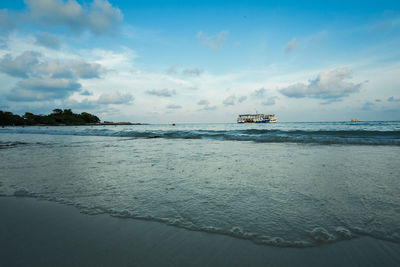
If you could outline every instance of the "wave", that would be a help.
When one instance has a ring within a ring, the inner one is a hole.
[[[0,133],[36,134],[59,135],[96,136],[125,137],[134,138],[153,138],[176,139],[203,139],[237,141],[249,141],[265,143],[294,143],[317,144],[343,144],[366,145],[389,145],[400,146],[400,131],[353,130],[287,130],[265,129],[220,130],[151,130],[143,131],[123,130],[101,129],[94,129],[88,128],[68,130],[47,129],[27,128],[10,128],[0,130]]]
[[[222,228],[213,226],[196,224],[183,218],[164,218],[143,214],[139,214],[125,209],[121,210],[94,205],[86,205],[63,198],[59,197],[52,197],[29,191],[28,189],[15,186],[10,186],[10,188],[14,188],[13,192],[3,193],[0,190],[0,197],[23,197],[39,199],[75,207],[83,214],[92,215],[106,214],[110,216],[120,218],[159,222],[172,226],[189,230],[229,236],[240,239],[248,240],[258,245],[262,245],[278,247],[302,248],[319,246],[325,244],[333,243],[341,241],[348,240],[362,236],[370,236],[380,240],[384,240],[396,243],[400,242],[399,236],[365,229],[357,226],[338,226],[328,229],[317,225],[310,229],[303,229],[303,235],[294,240],[288,239],[283,232],[283,236],[271,236],[255,232],[246,231],[242,227],[236,226],[229,228]]]
[[[31,143],[21,142],[1,142],[0,140],[0,149],[4,149],[16,147],[19,146],[23,146],[28,145]]]
[[[139,214],[125,209],[121,210],[99,206],[86,205],[63,198],[57,197],[52,197],[29,191],[28,189],[14,186],[9,186],[15,190],[0,195],[0,197],[22,197],[39,199],[75,207],[83,214],[92,215],[106,214],[110,216],[120,218],[159,222],[172,226],[189,230],[229,236],[240,239],[248,240],[258,245],[262,245],[278,247],[283,247],[302,248],[319,246],[319,245],[352,239],[362,235],[368,235],[369,233],[360,228],[356,228],[358,231],[341,226],[337,227],[330,232],[323,227],[319,226],[309,230],[304,230],[306,234],[297,240],[286,239],[286,236],[270,236],[255,232],[247,231],[241,227],[235,226],[224,228],[206,225],[200,225],[184,219],[185,218],[162,218],[144,214]],[[375,237],[379,239],[385,239],[380,237]]]

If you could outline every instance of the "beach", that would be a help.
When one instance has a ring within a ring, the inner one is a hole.
[[[367,237],[310,248],[284,248],[256,245],[249,241],[226,236],[186,230],[156,222],[111,217],[107,215],[89,215],[80,213],[76,208],[56,203],[27,198],[0,197],[0,207],[1,215],[0,226],[2,266],[167,266],[356,266],[397,266],[400,261],[400,245]]]
[[[1,0],[0,8],[0,267],[51,266],[184,266],[218,267],[233,266],[299,266],[400,267],[400,1],[289,1],[91,0]]]
[[[55,264],[67,266],[161,266],[348,266],[395,266],[399,264],[400,228],[400,189],[397,175],[400,171],[399,122],[373,122],[354,125],[349,123],[282,123],[275,125],[204,124],[200,125],[126,125],[122,126],[8,127],[0,130],[0,171],[1,238],[6,266],[51,266]]]

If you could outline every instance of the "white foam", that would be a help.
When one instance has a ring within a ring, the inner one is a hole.
[[[315,227],[310,233],[313,239],[319,242],[331,242],[335,240],[336,239],[334,235],[330,234],[325,228],[321,227]]]
[[[32,193],[30,192],[25,188],[21,188],[14,191],[14,196],[19,197],[28,197],[32,196]]]
[[[243,229],[241,227],[235,226],[236,227],[232,227],[230,230],[231,233],[235,235],[242,236],[243,234]]]
[[[343,227],[340,226],[335,228],[336,233],[340,235],[341,236],[346,239],[350,239],[352,238],[352,234],[351,231]]]
[[[256,238],[252,240],[253,242],[257,244],[274,246],[279,247],[284,247],[293,246],[292,244],[281,237],[275,237],[261,236],[260,238]]]
[[[364,229],[360,227],[352,227],[352,231],[356,233],[363,234],[367,234],[368,232]]]
[[[298,240],[299,241],[294,241],[290,243],[291,245],[289,246],[293,247],[297,247],[302,248],[307,247],[311,247],[312,245],[311,243],[306,241]]]
[[[95,209],[95,208],[93,209],[84,209],[80,210],[81,213],[89,215],[96,215],[103,214],[104,212],[104,211],[100,209]]]
[[[204,231],[212,233],[220,233],[221,231],[221,229],[217,227],[211,226],[204,226],[200,228],[203,232]]]
[[[123,210],[120,212],[120,216],[123,217],[130,217],[133,215],[127,210]]]
[[[278,246],[283,245],[285,244],[285,240],[283,238],[279,237],[274,237],[269,240],[271,245],[273,245]]]
[[[392,232],[391,239],[395,240],[400,241],[400,233],[398,232],[394,232],[393,234]]]

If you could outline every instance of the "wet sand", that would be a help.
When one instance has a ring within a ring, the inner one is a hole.
[[[0,266],[400,266],[400,245],[367,237],[363,237],[312,248],[282,248],[256,245],[249,241],[221,235],[186,230],[156,222],[117,218],[106,215],[92,215],[81,214],[76,208],[56,203],[29,198],[0,197]]]

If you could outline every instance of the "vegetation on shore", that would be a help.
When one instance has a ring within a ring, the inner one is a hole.
[[[52,113],[48,115],[36,115],[27,111],[23,116],[16,115],[11,112],[7,112],[0,110],[0,125],[2,126],[17,125],[15,126],[30,125],[82,125],[96,123],[100,123],[100,119],[96,116],[86,112],[83,112],[79,114],[73,113],[71,109],[54,109]]]

